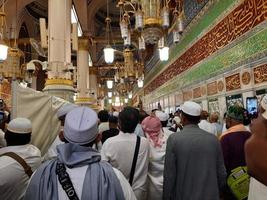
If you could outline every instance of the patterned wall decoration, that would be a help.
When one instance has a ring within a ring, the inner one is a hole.
[[[183,92],[183,101],[187,101],[191,99],[192,99],[193,95],[192,90],[187,91]]]
[[[164,95],[179,91],[180,90],[185,87],[188,87],[194,83],[206,80],[217,75],[220,75],[225,72],[229,71],[230,68],[235,68],[245,64],[246,63],[251,63],[267,56],[267,33],[266,22],[259,26],[250,33],[250,37],[244,39],[240,41],[233,42],[229,48],[225,50],[221,51],[216,55],[214,55],[202,62],[186,73],[184,73],[172,79],[165,84],[161,86],[146,96],[147,101],[151,102],[150,101]]]
[[[223,81],[218,81],[217,85],[219,93],[220,92],[222,92],[224,88],[224,84]]]
[[[208,83],[207,86],[207,93],[208,95],[212,95],[217,94],[218,90],[217,92],[217,82],[215,81],[211,83]]]
[[[241,77],[242,81],[242,82],[244,85],[248,85],[249,84],[251,80],[251,76],[249,72],[244,72]]]
[[[185,26],[187,26],[192,20],[200,11],[205,5],[209,0],[185,0],[184,3],[184,12],[186,17]]]
[[[0,87],[0,98],[3,99],[9,109],[11,109],[12,98],[11,97],[11,86],[10,82],[6,79],[5,79],[1,82]]]
[[[171,79],[190,68],[202,60],[206,58],[218,50],[224,47],[260,23],[267,19],[267,13],[266,4],[267,4],[265,0],[246,0],[235,9],[225,18],[220,22],[211,30],[199,40],[189,49],[183,54],[165,70],[154,79],[145,89],[145,95],[151,92],[166,82]]]
[[[255,68],[254,69],[254,82],[255,84],[259,84],[267,81],[267,64],[259,66]]]
[[[202,88],[198,87],[194,89],[193,90],[193,98],[197,98],[201,97],[201,89]]]
[[[204,96],[207,94],[207,90],[206,86],[202,86],[201,89],[201,95]]]
[[[186,17],[185,18],[184,27],[186,28],[189,24],[196,16],[209,1],[210,0],[187,0],[185,1],[184,2],[184,13]],[[147,73],[156,65],[159,60],[159,57],[155,56],[153,56],[145,67],[145,72]],[[172,44],[173,44],[173,35],[171,34],[169,34],[167,40],[169,45]]]
[[[225,78],[226,86],[226,91],[229,91],[239,89],[241,88],[240,78],[240,74],[238,73]]]
[[[180,105],[183,101],[183,95],[181,92],[180,94],[176,94],[175,97],[175,103],[176,105]]]

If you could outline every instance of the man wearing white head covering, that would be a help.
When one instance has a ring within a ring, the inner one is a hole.
[[[67,142],[68,143],[57,146],[58,154],[57,159],[45,162],[36,172],[31,180],[25,195],[25,200],[48,199],[58,200],[75,199],[87,200],[88,199],[107,200],[136,199],[127,181],[119,171],[112,168],[110,164],[101,160],[101,156],[92,146],[98,138],[98,131],[97,126],[98,122],[97,115],[92,109],[85,107],[78,107],[68,113],[65,120],[64,131],[64,137]]]
[[[183,129],[180,134],[172,134],[168,139],[167,143],[166,156],[164,170],[163,195],[164,200],[176,199],[183,200],[197,200],[201,199],[210,200],[220,200],[219,191],[225,186],[226,171],[224,166],[223,157],[219,141],[215,136],[199,128],[198,125],[200,119],[201,107],[197,103],[190,101],[186,101],[181,107],[182,112],[181,117],[181,122],[183,126]]]
[[[169,129],[167,126],[168,121],[169,117],[170,116],[166,113],[162,111],[157,110],[155,113],[156,117],[158,117],[160,119],[162,126],[163,131],[164,133],[169,135],[175,132],[172,131],[170,130]]]
[[[65,120],[65,118],[68,112],[69,112],[75,108],[79,107],[78,106],[74,104],[70,103],[66,103],[59,108],[57,112],[57,116],[61,123],[62,128],[61,128],[60,132],[53,142],[49,148],[47,152],[43,157],[43,161],[49,160],[57,157],[57,153],[56,148],[57,145],[65,143],[62,141],[63,135],[63,128]]]
[[[22,158],[27,164],[33,172],[41,163],[41,155],[40,150],[36,147],[30,144],[32,128],[31,121],[25,118],[17,118],[10,121],[7,127],[7,130],[5,134],[5,138],[7,143],[7,147],[0,148],[0,193],[1,199],[8,200],[21,200],[23,197],[27,187],[29,180],[29,175],[25,171],[21,164],[16,160],[5,153],[11,152],[16,154]]]

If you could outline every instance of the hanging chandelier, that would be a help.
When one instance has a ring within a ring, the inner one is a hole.
[[[114,50],[111,46],[110,44],[111,28],[111,18],[109,16],[109,4],[108,0],[107,1],[107,16],[105,20],[106,24],[106,38],[107,44],[105,48],[103,49],[104,53],[104,58],[106,63],[110,64],[113,63],[114,59]]]
[[[123,52],[124,59],[124,63],[115,63],[115,64],[117,70],[114,76],[115,83],[116,82],[124,83],[129,82],[133,83],[137,81],[139,77],[143,76],[144,70],[144,64],[137,61],[134,61],[133,51],[128,48],[126,48]]]
[[[0,61],[3,61],[7,59],[8,50],[8,46],[6,44],[4,40],[4,34],[6,33],[4,33],[6,25],[6,15],[4,9],[4,7],[5,1],[2,1],[2,8],[0,12]]]
[[[129,0],[119,0],[118,4],[117,4],[120,9],[120,25],[121,35],[124,41],[129,41],[130,33],[137,30],[139,38],[138,37],[139,50],[145,50],[145,44],[157,44],[162,38],[166,38],[167,35],[172,32],[174,44],[179,42],[184,29],[183,15],[183,0],[175,0],[175,6],[172,11],[173,15],[173,23],[170,23],[170,13],[171,9],[169,7],[170,0],[141,0],[137,1]],[[163,47],[159,47],[160,57],[161,60],[164,61],[168,60],[168,55],[169,49],[166,42],[165,42]],[[130,19],[133,15],[135,19],[135,27],[131,27]],[[129,45],[129,42],[125,42],[123,43]]]

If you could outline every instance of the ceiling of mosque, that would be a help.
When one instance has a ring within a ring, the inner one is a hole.
[[[107,15],[107,1],[109,2],[109,11],[112,22],[111,21],[112,33],[112,43],[115,49],[123,52],[123,41],[120,36],[119,23],[119,9],[116,5],[118,1],[116,0],[85,0],[87,3],[87,13],[80,11],[78,7],[74,6],[77,8],[77,13],[79,18],[86,18],[87,24],[82,24],[82,27],[87,29],[88,35],[93,39],[91,40],[95,42],[96,48],[91,52],[94,65],[98,67],[99,71],[99,75],[104,79],[108,77],[113,76],[115,72],[114,69],[107,70],[107,66],[104,61],[102,51],[106,44],[105,39],[105,19]],[[185,26],[187,26],[201,10],[205,6],[209,0],[184,0]],[[26,6],[28,13],[35,18],[38,19],[41,17],[47,18],[48,8],[48,0],[35,0]],[[155,64],[158,60],[158,56],[153,56],[156,49],[153,45],[146,46],[146,51],[141,54],[136,52],[134,55],[135,59],[139,59],[140,55],[146,64],[146,68],[145,71],[148,72]],[[123,56],[119,52],[116,56],[115,62],[123,62]],[[175,5],[175,0],[170,0],[169,6],[172,7]],[[137,43],[137,36],[135,39],[134,35],[132,39],[133,43]],[[172,37],[169,36],[168,41],[170,45],[172,42]],[[74,4],[77,2],[82,0],[73,0]]]

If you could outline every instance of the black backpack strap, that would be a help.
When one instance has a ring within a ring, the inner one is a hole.
[[[58,179],[63,189],[66,193],[69,199],[72,200],[79,200],[79,199],[74,188],[68,173],[66,172],[66,168],[64,164],[59,162],[57,162],[56,167],[56,173],[58,177]]]
[[[129,181],[130,185],[132,185],[133,180],[136,166],[138,155],[139,150],[140,146],[140,140],[141,140],[140,136],[137,136],[136,144],[135,149],[134,155],[131,168],[130,176]]]
[[[2,156],[8,156],[12,158],[18,162],[23,168],[25,172],[28,176],[30,178],[33,172],[32,171],[31,167],[27,164],[25,160],[17,154],[13,152],[7,152],[1,155]]]

